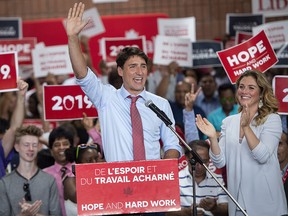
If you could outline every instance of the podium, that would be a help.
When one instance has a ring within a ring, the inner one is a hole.
[[[110,162],[90,164],[75,164],[76,181],[77,197],[78,215],[97,215],[120,214],[158,212],[177,211],[181,209],[180,204],[180,199],[178,169],[178,159],[168,159],[164,160],[133,161],[129,162]]]

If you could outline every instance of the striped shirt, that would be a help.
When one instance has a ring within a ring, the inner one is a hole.
[[[206,176],[206,177],[198,186],[196,183],[196,203],[199,204],[201,199],[208,197],[217,198],[217,204],[224,203],[228,203],[228,197],[226,193],[225,192],[212,177],[207,171]],[[193,201],[193,181],[192,176],[189,171],[189,165],[182,170],[179,171],[180,196],[180,202],[182,207],[189,207],[192,205]],[[215,175],[219,181],[223,185],[224,185],[224,181],[223,180],[222,175],[216,174]]]

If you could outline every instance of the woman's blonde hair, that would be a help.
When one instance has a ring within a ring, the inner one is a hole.
[[[257,126],[264,123],[266,121],[266,117],[270,114],[272,113],[276,113],[278,110],[278,101],[274,95],[273,92],[271,85],[268,81],[264,74],[258,71],[254,70],[249,70],[244,73],[240,76],[236,82],[236,86],[238,90],[240,82],[244,77],[248,77],[249,76],[253,77],[260,89],[260,97],[263,103],[263,106],[258,108],[258,114],[255,119],[256,124]],[[241,112],[243,108],[244,107],[240,106],[239,107],[238,111]],[[237,96],[236,98],[237,102],[239,103]]]

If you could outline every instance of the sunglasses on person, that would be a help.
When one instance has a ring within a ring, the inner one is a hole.
[[[231,103],[235,102],[235,98],[234,97],[230,97],[226,98],[224,97],[219,100],[223,103],[229,102]]]
[[[29,183],[24,183],[23,187],[24,193],[25,191],[25,196],[24,197],[26,201],[32,201],[30,190],[29,185]]]
[[[90,144],[80,144],[77,146],[76,153],[76,161],[78,159],[79,153],[79,149],[84,149],[88,148],[95,149],[98,151],[98,144],[97,143],[94,143]]]

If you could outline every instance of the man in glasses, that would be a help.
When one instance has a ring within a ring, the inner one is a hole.
[[[56,182],[53,177],[39,169],[36,162],[37,158],[37,154],[41,147],[39,143],[39,138],[42,134],[42,131],[36,126],[31,125],[26,127],[21,127],[17,129],[15,137],[15,149],[19,154],[19,164],[17,168],[9,174],[4,177],[0,180],[0,216],[21,215],[62,215]]]
[[[215,128],[218,133],[220,133],[223,119],[227,117],[228,116],[233,115],[238,113],[238,106],[235,102],[235,87],[231,84],[223,84],[219,86],[218,91],[219,98],[221,105],[222,106],[213,111],[208,115],[208,119]]]

